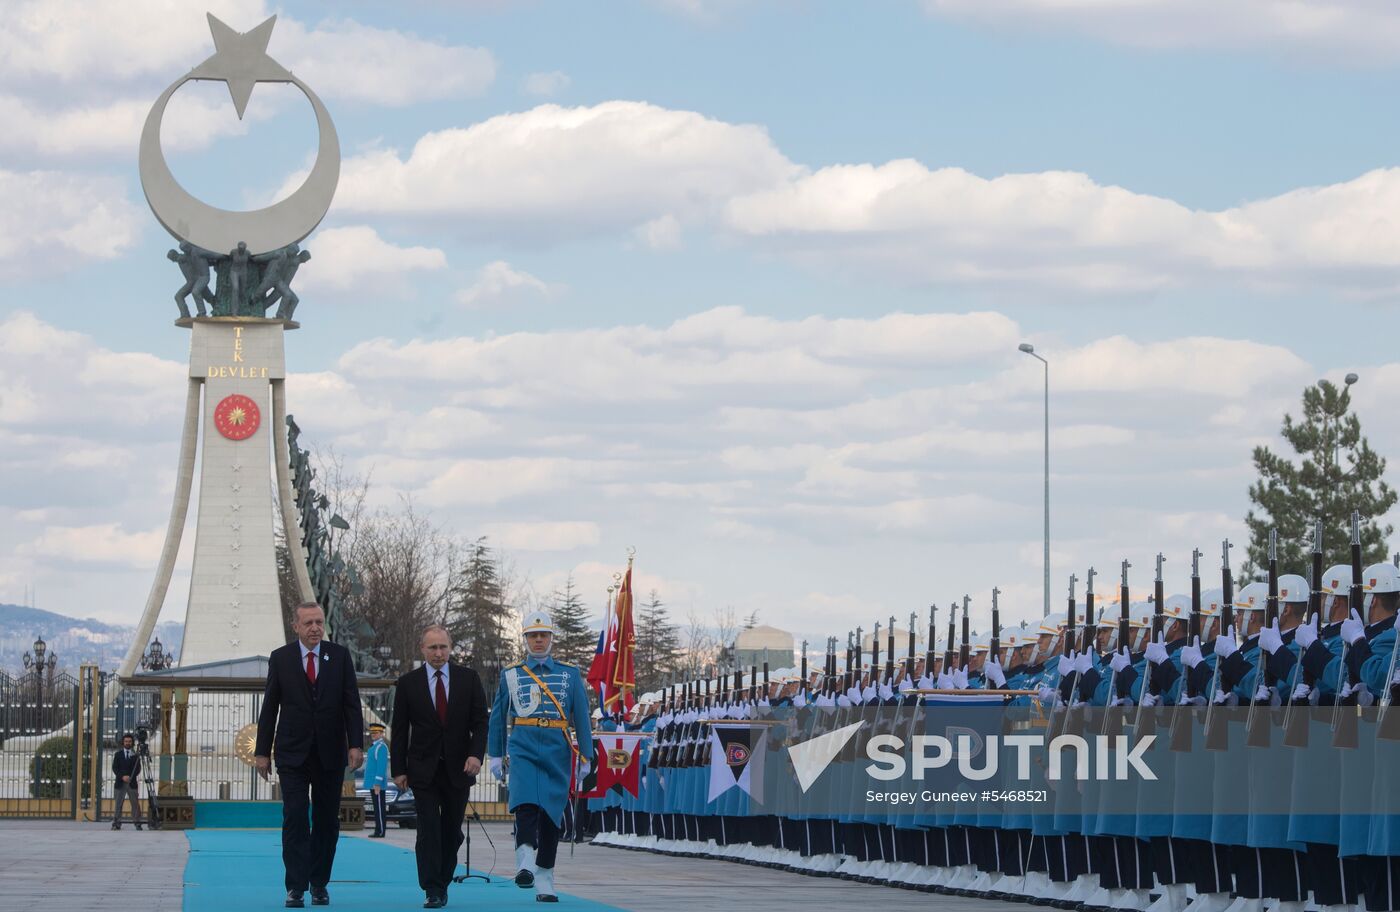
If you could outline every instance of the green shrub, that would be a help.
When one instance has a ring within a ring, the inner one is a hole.
[[[30,789],[33,796],[37,798],[62,798],[63,782],[71,782],[74,778],[73,758],[74,750],[73,739],[68,736],[54,736],[42,742],[36,750],[33,760],[33,779]]]

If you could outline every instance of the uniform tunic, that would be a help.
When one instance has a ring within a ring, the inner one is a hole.
[[[516,725],[515,720],[520,718],[557,720],[561,718],[554,701],[544,694],[520,663],[503,671],[490,718],[487,752],[492,756],[509,758],[508,791],[511,811],[524,804],[538,805],[559,827],[568,800],[573,752],[569,747],[565,731],[557,728]],[[528,659],[529,667],[555,697],[579,740],[578,749],[581,756],[591,762],[594,757],[588,692],[578,667],[548,657]]]

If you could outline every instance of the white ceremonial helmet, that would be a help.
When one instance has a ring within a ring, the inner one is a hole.
[[[1280,602],[1294,603],[1299,602],[1308,602],[1310,594],[1310,587],[1305,578],[1298,574],[1284,574],[1279,577],[1278,584]]]
[[[974,655],[988,652],[990,648],[991,633],[989,632],[972,635],[970,642],[970,655]]]
[[[1337,595],[1348,596],[1353,579],[1351,566],[1347,564],[1338,564],[1329,568],[1324,572],[1320,589],[1325,595]]]
[[[1223,599],[1223,590],[1217,588],[1203,591],[1201,595],[1201,612],[1203,616],[1210,617],[1215,617],[1220,615]]]
[[[1385,593],[1400,592],[1400,571],[1392,564],[1388,562],[1382,562],[1366,567],[1363,572],[1362,581],[1363,591],[1367,593]]]
[[[1245,586],[1236,593],[1232,607],[1237,611],[1261,611],[1265,609],[1268,596],[1268,583],[1256,581]]]
[[[1362,615],[1370,622],[1371,610],[1375,595],[1400,592],[1400,571],[1390,562],[1382,562],[1365,567],[1361,580],[1364,593],[1365,610]]]
[[[522,627],[522,635],[541,632],[555,633],[550,615],[546,612],[537,610],[530,613],[525,617]]]
[[[1164,601],[1163,608],[1163,617],[1177,620],[1185,620],[1189,617],[1191,606],[1191,598],[1186,595],[1176,594],[1167,597]]]
[[[1067,615],[1063,612],[1053,613],[1042,618],[1037,630],[1037,634],[1042,635],[1058,635],[1066,625],[1067,621]]]

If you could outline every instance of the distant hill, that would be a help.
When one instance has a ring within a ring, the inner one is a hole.
[[[74,673],[80,664],[95,663],[104,670],[116,670],[135,634],[135,625],[114,625],[91,618],[81,619],[31,607],[0,603],[0,668],[13,672],[23,670],[23,654],[32,651],[34,639],[42,637],[51,651],[57,656],[58,667]],[[155,634],[167,650],[178,655],[184,626],[176,621],[157,624]]]

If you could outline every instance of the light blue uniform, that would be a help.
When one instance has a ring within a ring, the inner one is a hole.
[[[509,757],[508,790],[511,810],[526,804],[538,805],[559,827],[569,796],[572,756],[565,731],[559,728],[516,725],[515,720],[521,718],[559,720],[561,716],[555,702],[543,693],[521,663],[503,670],[490,718],[487,752],[493,757]],[[581,672],[577,667],[547,656],[542,659],[528,658],[529,667],[558,701],[577,738],[579,754],[591,763],[593,758],[589,696]]]
[[[375,786],[386,788],[387,780],[389,753],[388,745],[385,740],[381,739],[371,743],[366,753],[365,759],[363,781],[363,788],[370,789]]]

